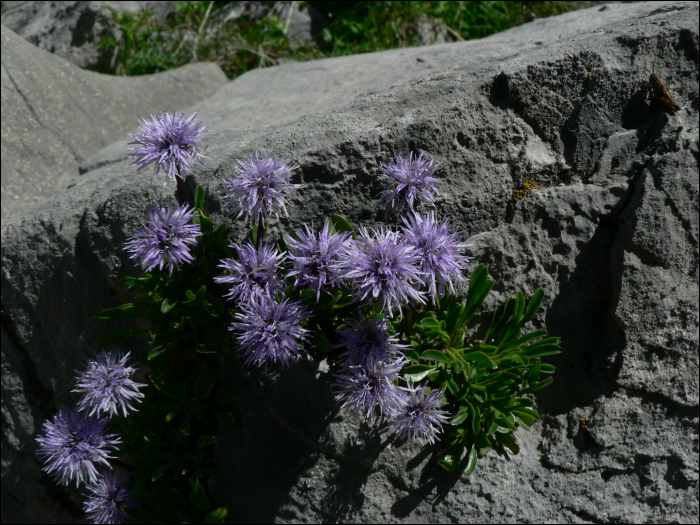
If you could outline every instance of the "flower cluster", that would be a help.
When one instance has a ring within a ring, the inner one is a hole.
[[[178,179],[179,207],[161,202],[147,208],[145,222],[129,238],[123,247],[145,272],[166,271],[171,279],[175,268],[182,274],[173,280],[151,279],[150,299],[158,303],[167,323],[154,323],[153,340],[174,341],[184,348],[192,340],[203,353],[217,352],[215,344],[202,342],[227,340],[220,331],[230,330],[243,363],[266,370],[275,365],[285,369],[308,353],[311,340],[327,351],[336,368],[336,396],[344,408],[373,422],[385,416],[400,438],[423,444],[434,443],[448,419],[443,391],[412,383],[406,366],[419,359],[415,348],[422,343],[395,333],[406,307],[412,315],[422,311],[465,279],[463,273],[471,258],[461,253],[468,247],[461,235],[452,232],[448,219],[437,220],[434,212],[423,216],[415,209],[421,204],[433,204],[439,180],[433,176],[441,163],[419,156],[395,157],[395,163],[381,166],[383,191],[380,197],[387,213],[410,209],[398,231],[386,227],[354,229],[336,215],[317,231],[308,225],[276,244],[264,238],[271,219],[287,212],[286,199],[296,198],[301,185],[290,182],[296,166],[267,154],[238,161],[237,176],[226,182],[225,203],[236,217],[254,225],[250,240],[226,241],[224,227],[214,233],[210,219],[203,214],[202,188],[197,188],[196,210],[184,203],[183,178],[203,163],[198,145],[207,128],[194,116],[163,113],[141,123],[142,131],[132,134],[139,146],[131,156],[140,170],[154,163],[155,179],[163,168],[168,178]],[[87,517],[98,524],[128,521],[121,506],[135,506],[126,484],[129,477],[112,469],[110,454],[121,446],[120,436],[108,433],[109,418],[126,417],[145,396],[138,390],[146,385],[134,381],[135,368],[126,365],[129,356],[106,351],[89,361],[73,391],[83,394],[76,410],[61,410],[37,438],[39,455],[45,460],[45,470],[60,483],[86,483],[89,494],[84,506]],[[193,310],[200,306],[205,313],[219,318],[223,311],[216,287],[198,284],[198,293],[187,291],[187,301],[171,300],[172,283],[211,279],[217,264],[221,272],[212,279],[226,290],[221,296],[232,302],[232,322],[216,326]],[[198,331],[181,338],[175,333],[164,334],[158,330],[183,330]],[[191,478],[194,488],[189,500],[201,507],[202,499]],[[199,380],[194,385],[205,398],[209,392]],[[226,243],[236,254],[223,259],[219,248],[228,254]],[[179,432],[189,436],[189,419]],[[154,384],[159,367],[150,366]],[[189,388],[184,381],[174,389]],[[193,250],[204,235],[202,247]]]
[[[246,220],[250,219],[254,221],[267,220],[283,212],[286,216],[286,209],[285,198],[292,198],[297,196],[297,191],[301,186],[290,182],[294,166],[288,165],[283,161],[264,154],[262,158],[255,156],[246,161],[236,160],[239,164],[238,177],[228,180],[226,200],[228,205],[234,208],[233,213],[238,212],[237,218],[243,216]]]
[[[436,187],[439,179],[432,177],[441,163],[423,158],[423,151],[416,159],[411,152],[406,158],[395,154],[395,163],[386,165],[382,164],[381,168],[383,172],[383,191],[380,198],[385,205],[386,216],[393,210],[399,212],[407,205],[411,211],[414,211],[414,203],[421,202],[432,204],[434,200],[433,193],[438,193]]]
[[[167,262],[170,277],[175,266],[179,268],[181,263],[188,263],[192,261],[193,257],[190,252],[190,247],[196,245],[198,236],[203,235],[198,224],[190,224],[195,215],[195,210],[189,208],[186,204],[174,210],[170,201],[166,210],[165,204],[161,203],[148,207],[146,211],[148,218],[143,227],[132,233],[132,237],[125,243],[125,250],[132,253],[130,259],[137,259],[147,273],[158,266],[161,271]]]
[[[257,298],[249,304],[239,304],[241,312],[236,314],[237,321],[232,322],[231,328],[240,332],[239,339],[240,349],[247,365],[253,364],[259,367],[267,367],[271,364],[280,363],[283,368],[289,365],[292,359],[298,359],[304,351],[302,343],[308,340],[308,330],[300,325],[309,315],[306,309],[298,302],[290,302],[287,298],[278,303],[268,296],[262,296]]]
[[[238,260],[225,258],[219,266],[230,273],[226,275],[214,277],[215,282],[222,284],[233,284],[225,297],[243,302],[251,301],[262,296],[272,297],[283,288],[283,282],[277,277],[286,255],[280,253],[274,245],[263,243],[257,250],[252,243],[248,242],[239,245],[235,243],[230,246],[238,252]]]
[[[423,217],[416,213],[408,218],[403,218],[404,223],[403,234],[406,243],[414,248],[419,261],[421,273],[429,295],[434,299],[438,295],[444,295],[446,283],[451,293],[454,293],[453,280],[460,282],[466,281],[463,275],[466,264],[473,258],[460,254],[461,250],[473,245],[461,243],[460,235],[449,231],[448,219],[444,218],[438,224],[433,213]]]
[[[154,177],[155,179],[162,168],[168,177],[174,180],[177,178],[184,179],[186,173],[192,173],[194,165],[203,166],[201,154],[197,145],[201,143],[200,137],[206,132],[209,125],[201,126],[201,119],[196,119],[196,113],[185,119],[185,114],[168,113],[162,112],[160,116],[151,115],[152,121],[145,120],[139,121],[142,129],[138,132],[130,134],[135,140],[132,144],[137,144],[141,147],[129,148],[136,152],[128,157],[136,160],[133,165],[139,166],[138,171],[153,163],[155,164]]]
[[[419,443],[423,446],[427,443],[434,443],[438,431],[442,430],[442,425],[447,423],[448,412],[438,409],[445,404],[442,400],[443,395],[440,390],[432,390],[426,394],[427,383],[416,387],[410,381],[407,390],[409,394],[406,404],[402,406],[391,423],[400,438]]]
[[[103,524],[111,524],[124,523],[128,522],[128,516],[121,510],[121,506],[134,507],[135,503],[131,497],[131,491],[125,486],[131,475],[108,470],[94,483],[86,487],[90,494],[84,505],[84,510],[88,519],[94,523]]]
[[[310,290],[316,293],[317,302],[320,298],[320,293],[338,282],[340,275],[339,266],[347,251],[350,241],[349,234],[335,232],[330,221],[326,220],[323,228],[318,234],[314,234],[311,226],[305,225],[305,232],[297,232],[296,237],[288,236],[286,242],[290,252],[289,257],[292,262],[292,269],[287,275],[295,278],[294,288],[308,285]]]
[[[135,410],[131,403],[145,397],[139,391],[139,387],[145,387],[145,384],[136,383],[131,378],[137,369],[126,365],[129,355],[120,356],[114,352],[103,352],[95,359],[89,360],[86,371],[79,377],[74,392],[83,392],[84,396],[78,404],[80,410],[91,409],[90,416],[96,413],[98,417],[103,413],[109,417],[117,416],[120,408],[124,417],[127,417],[127,408]]]
[[[85,504],[86,516],[95,523],[121,523],[127,518],[118,505],[133,505],[126,484],[125,474],[113,472],[109,460],[114,458],[109,453],[119,448],[122,442],[119,436],[108,432],[110,418],[118,415],[121,408],[122,416],[127,417],[127,409],[133,410],[132,401],[140,401],[143,395],[138,388],[146,386],[133,381],[132,377],[136,370],[126,364],[130,354],[120,355],[114,352],[103,352],[95,359],[89,360],[85,371],[77,378],[75,391],[84,393],[77,410],[63,409],[50,421],[44,422],[43,433],[36,438],[39,445],[37,455],[45,460],[44,471],[53,476],[58,483],[65,485],[75,481],[77,487],[84,482],[91,495]],[[104,413],[108,418],[100,418]]]
[[[75,480],[77,487],[81,483],[95,483],[99,477],[96,463],[109,467],[110,450],[116,449],[121,442],[117,435],[107,433],[108,421],[90,416],[86,416],[81,412],[74,410],[63,409],[54,418],[53,422],[48,421],[44,422],[44,434],[37,437],[39,445],[37,454],[45,460],[44,471],[54,476],[58,483],[66,485]]]

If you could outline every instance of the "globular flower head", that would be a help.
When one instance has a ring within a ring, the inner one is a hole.
[[[420,269],[423,274],[423,278],[429,293],[434,299],[438,293],[443,296],[446,283],[449,287],[450,292],[454,293],[453,281],[462,282],[466,280],[462,273],[471,258],[460,253],[464,248],[472,245],[462,243],[460,234],[450,233],[447,217],[438,223],[433,213],[423,217],[415,214],[410,218],[403,217],[404,224],[403,231],[406,242],[415,248],[420,261]]]
[[[226,269],[231,274],[214,277],[215,281],[222,284],[232,284],[233,286],[225,297],[243,302],[265,295],[273,296],[283,289],[283,282],[279,279],[277,274],[285,258],[285,254],[280,254],[274,244],[262,243],[258,249],[249,241],[240,245],[235,243],[230,246],[238,251],[239,260],[229,259],[224,259],[218,267]]]
[[[407,345],[398,344],[398,334],[389,335],[389,326],[385,319],[377,317],[369,319],[362,317],[361,320],[345,319],[345,328],[337,330],[340,342],[334,346],[347,349],[340,355],[346,357],[345,367],[358,366],[371,369],[382,363],[387,363],[395,360],[399,352],[409,349]]]
[[[147,220],[143,227],[131,233],[132,237],[125,243],[124,249],[132,254],[130,259],[137,259],[147,273],[157,266],[162,270],[167,263],[170,277],[175,266],[179,267],[181,263],[189,263],[194,259],[190,252],[190,247],[197,244],[197,237],[203,235],[198,224],[190,224],[194,216],[194,210],[186,204],[172,211],[172,201],[166,208],[164,203],[160,202],[147,208]]]
[[[413,247],[405,243],[399,234],[386,229],[373,230],[373,236],[365,228],[361,226],[357,240],[351,244],[340,269],[341,277],[353,281],[355,288],[355,299],[366,301],[377,300],[381,303],[383,311],[392,316],[393,309],[411,301],[424,302],[423,293],[418,290],[422,280],[418,265],[419,259]]]
[[[380,198],[385,205],[387,216],[392,209],[399,211],[406,205],[413,211],[414,203],[421,202],[433,204],[433,193],[438,193],[436,186],[440,181],[432,175],[442,163],[423,158],[423,151],[416,159],[411,152],[406,158],[395,154],[395,163],[380,166],[383,172],[383,191]]]
[[[297,232],[296,238],[289,236],[286,240],[289,251],[289,257],[292,262],[292,270],[288,273],[288,277],[295,276],[295,287],[308,285],[310,290],[315,291],[318,302],[321,292],[329,285],[333,284],[339,275],[337,266],[347,249],[350,238],[349,234],[335,232],[330,222],[326,220],[323,229],[316,235],[305,225],[306,232]]]
[[[238,341],[246,365],[252,364],[267,369],[270,365],[280,362],[283,368],[289,365],[291,360],[299,358],[304,350],[302,344],[308,340],[308,330],[300,325],[310,315],[300,302],[291,302],[285,298],[280,303],[269,297],[261,296],[247,304],[240,303],[239,307],[242,311],[236,314],[236,320],[231,325],[230,330],[235,330],[239,332]]]
[[[205,157],[201,154],[197,145],[201,143],[200,137],[206,132],[209,125],[201,126],[201,119],[195,119],[196,112],[185,120],[185,113],[178,115],[173,110],[173,115],[163,111],[160,116],[151,115],[152,121],[140,120],[141,131],[130,135],[136,140],[131,143],[141,145],[136,148],[128,148],[136,152],[128,157],[136,160],[133,165],[138,165],[140,170],[155,162],[154,177],[156,178],[162,168],[168,177],[174,180],[177,176],[184,180],[186,173],[193,173],[193,165],[204,166],[201,159]]]
[[[84,504],[84,509],[87,518],[96,524],[110,524],[129,523],[129,517],[120,509],[121,505],[132,507],[136,505],[131,496],[132,491],[127,488],[127,482],[131,475],[111,470],[105,472],[96,482],[86,487],[90,494]]]
[[[295,166],[285,164],[285,162],[265,154],[261,158],[255,156],[246,161],[237,160],[240,166],[238,170],[238,177],[232,179],[227,182],[227,194],[225,198],[228,205],[234,208],[233,213],[238,212],[237,217],[244,216],[246,221],[268,220],[283,211],[286,216],[286,207],[285,198],[295,198],[301,185],[293,184],[290,181]]]
[[[121,442],[120,438],[115,434],[106,434],[108,421],[85,415],[77,410],[62,409],[54,418],[53,422],[48,421],[44,422],[44,434],[36,438],[39,445],[37,454],[44,459],[45,463],[44,471],[54,476],[58,483],[66,485],[75,479],[76,487],[82,482],[95,483],[98,477],[98,473],[95,463],[101,463],[109,467],[110,449],[116,449]]]
[[[337,399],[343,401],[342,408],[348,409],[355,414],[363,414],[372,424],[375,422],[378,410],[380,416],[394,416],[399,413],[408,400],[407,394],[393,382],[398,376],[406,361],[401,355],[392,361],[386,362],[376,362],[371,366],[365,367],[357,365],[345,368],[340,374],[336,374]]]
[[[145,396],[138,389],[147,385],[135,382],[131,379],[136,369],[126,365],[129,355],[119,355],[115,352],[103,352],[95,359],[90,359],[87,368],[78,379],[74,392],[83,392],[84,394],[78,405],[79,410],[91,409],[89,415],[91,416],[96,413],[99,418],[103,413],[110,417],[117,416],[120,407],[125,418],[127,414],[127,409],[136,410],[132,405],[132,401],[138,401]]]
[[[442,400],[443,395],[440,389],[431,390],[427,395],[425,394],[427,383],[415,388],[410,382],[407,390],[409,394],[407,402],[395,416],[395,418],[391,423],[397,433],[401,438],[422,444],[434,443],[438,432],[442,430],[442,425],[447,423],[448,412],[438,409],[444,404]]]

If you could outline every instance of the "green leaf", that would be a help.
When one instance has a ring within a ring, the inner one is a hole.
[[[219,347],[217,345],[210,343],[203,343],[195,345],[195,349],[198,353],[207,354],[215,354],[219,351]]]
[[[521,355],[528,356],[526,357],[534,358],[558,354],[562,352],[558,344],[544,344],[531,347],[527,347],[522,351]]]
[[[504,352],[512,348],[524,345],[526,343],[547,335],[547,330],[539,330],[530,333],[523,336],[519,339],[503,347],[502,347],[501,351]]]
[[[205,192],[203,187],[200,185],[198,185],[195,191],[194,200],[194,204],[195,208],[202,210],[204,205]]]
[[[515,438],[512,434],[498,434],[498,440],[501,444],[512,452],[512,454],[516,455],[520,452],[519,446]]]
[[[165,464],[158,467],[157,467],[152,476],[151,481],[154,482],[158,480],[162,475],[164,472],[168,470],[169,466],[169,464]]]
[[[98,349],[102,349],[128,337],[148,332],[148,329],[139,329],[131,327],[122,327],[109,331],[103,336],[98,345]]]
[[[418,364],[414,365],[411,365],[405,368],[403,372],[404,376],[406,380],[411,380],[414,382],[418,382],[425,378],[429,374],[435,369],[435,365],[427,365]]]
[[[453,379],[449,378],[448,380],[447,378],[447,385],[449,389],[452,393],[453,395],[458,396],[459,392],[459,388]]]
[[[177,305],[178,301],[176,300],[171,302],[169,299],[164,299],[162,304],[161,307],[161,313],[166,314],[169,312]]]
[[[478,406],[474,406],[474,410],[472,422],[472,429],[475,435],[480,434],[481,430],[481,415],[480,410]]]
[[[316,348],[321,352],[327,353],[331,351],[332,346],[330,341],[318,324],[313,336],[313,343]]]
[[[204,518],[204,524],[213,524],[222,523],[227,516],[228,515],[228,511],[226,507],[221,507],[214,510],[208,514]]]
[[[235,397],[232,393],[227,390],[223,389],[218,389],[213,398],[214,401],[220,403],[226,403],[235,401]]]
[[[520,327],[524,326],[535,314],[539,307],[544,296],[544,292],[542,288],[539,288],[535,293],[529,302],[525,310],[524,315],[520,321],[519,324]]]
[[[459,425],[466,420],[469,415],[468,407],[462,406],[452,420],[450,420],[450,424],[455,426]]]
[[[202,435],[204,436],[200,436],[200,437],[197,441],[196,447],[199,448],[204,448],[213,444],[216,443],[216,437],[211,435]]]
[[[465,448],[463,444],[457,443],[438,453],[438,463],[444,468],[449,471],[454,471],[458,466]]]
[[[225,425],[232,425],[234,422],[234,415],[228,412],[216,410],[215,415],[220,422]]]
[[[419,355],[417,351],[413,350],[409,350],[404,352],[407,358],[412,361],[415,362],[419,361]]]
[[[194,487],[191,491],[189,497],[190,501],[196,506],[206,510],[209,506],[209,501],[204,488],[198,481]]]
[[[495,363],[483,352],[471,352],[463,355],[464,359],[468,360],[472,360],[476,362],[483,367],[488,369],[492,369],[496,367]]]
[[[352,226],[346,219],[341,216],[337,214],[333,214],[331,217],[331,222],[335,230],[340,233],[343,232],[354,232],[354,228]]]
[[[192,306],[196,306],[198,304],[204,299],[206,292],[206,287],[207,286],[203,285],[193,294],[190,289],[186,291],[187,300],[182,303],[184,304],[188,304]]]
[[[466,476],[470,475],[474,470],[476,466],[477,462],[477,458],[478,454],[475,445],[472,445],[468,454],[466,467],[463,474]]]
[[[553,379],[554,378],[550,377],[543,381],[533,384],[527,387],[526,389],[522,390],[522,393],[530,393],[545,387],[550,384],[553,380]]]
[[[220,299],[212,295],[207,294],[204,300],[202,305],[205,311],[211,315],[215,317],[221,317],[224,312],[224,306]]]
[[[550,364],[542,363],[540,373],[548,374],[552,374],[556,371],[556,367],[555,366]]]
[[[440,329],[441,327],[440,322],[436,319],[432,317],[427,317],[420,321],[420,322],[419,326],[424,329],[426,330],[435,329]]]
[[[442,352],[438,350],[428,350],[422,353],[419,359],[424,360],[429,360],[438,361],[448,365],[452,365],[452,361]]]
[[[170,421],[176,417],[179,411],[178,409],[178,411],[174,411],[167,414],[166,419],[166,423],[170,422]]]
[[[195,392],[195,397],[200,400],[202,400],[208,397],[215,383],[215,378],[211,376],[202,376],[197,379],[194,390]]]
[[[134,318],[143,318],[148,317],[148,314],[142,314],[138,313],[153,307],[150,305],[143,305],[137,306],[130,303],[129,304],[125,304],[115,309],[107,309],[98,311],[95,315],[95,319],[106,320],[116,320]]]
[[[184,435],[189,436],[190,434],[190,423],[189,419],[185,419],[180,425],[179,428],[180,432]]]
[[[161,346],[160,346],[153,348],[149,353],[146,360],[151,360],[158,356],[167,350],[167,347]]]

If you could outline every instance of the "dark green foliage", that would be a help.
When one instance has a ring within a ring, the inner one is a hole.
[[[198,262],[190,265],[184,265],[169,278],[166,272],[154,271],[142,278],[125,278],[125,282],[135,294],[134,303],[98,312],[97,319],[149,319],[149,329],[120,328],[107,333],[100,343],[101,348],[126,337],[147,331],[152,350],[139,356],[148,369],[150,384],[142,390],[145,396],[139,410],[127,418],[115,420],[112,424],[123,440],[119,461],[135,469],[129,485],[134,489],[133,497],[140,507],[124,509],[138,523],[177,523],[192,522],[221,523],[228,512],[212,503],[206,490],[207,478],[213,471],[214,445],[220,424],[230,424],[234,418],[228,411],[233,394],[216,386],[221,360],[233,355],[232,345],[224,315],[226,310],[212,278],[218,273],[217,265],[228,249],[225,226],[213,231],[210,220],[202,215],[203,191],[199,187],[196,196],[200,214],[196,219],[204,232],[194,252]]]
[[[547,338],[544,330],[522,334],[522,327],[534,317],[543,297],[543,289],[538,289],[528,302],[521,292],[496,310],[486,331],[483,341],[469,342],[465,340],[465,332],[470,321],[494,284],[483,264],[473,271],[466,300],[463,304],[448,296],[438,299],[434,310],[419,310],[395,323],[394,328],[398,333],[409,334],[406,340],[414,349],[407,356],[415,363],[404,369],[403,374],[406,379],[421,381],[427,378],[434,387],[443,390],[447,404],[441,408],[452,413],[451,425],[443,430],[443,449],[437,455],[438,463],[448,470],[462,469],[466,475],[474,470],[478,457],[483,456],[493,448],[505,448],[516,454],[520,451],[513,432],[520,426],[528,429],[540,416],[532,409],[533,400],[524,396],[549,384],[552,378],[540,379],[541,374],[554,373],[554,366],[541,364],[541,357],[559,353],[559,338]]]
[[[149,385],[142,390],[145,395],[139,411],[112,424],[123,440],[118,462],[135,472],[129,483],[139,507],[124,509],[136,523],[224,522],[228,509],[218,508],[208,495],[207,478],[213,472],[214,446],[219,426],[234,423],[229,407],[235,396],[217,385],[221,363],[234,357],[237,345],[227,327],[236,310],[228,310],[222,298],[224,290],[212,281],[222,257],[233,258],[224,225],[214,230],[210,219],[203,214],[204,190],[199,186],[195,193],[196,221],[204,233],[193,252],[195,263],[184,265],[170,277],[157,269],[143,277],[123,279],[135,295],[134,302],[96,313],[98,320],[148,319],[149,329],[125,327],[109,331],[100,342],[101,349],[124,338],[147,332],[152,349],[139,355],[149,374]],[[390,328],[412,349],[406,352],[410,364],[401,372],[406,381],[425,382],[442,392],[446,403],[441,409],[451,412],[450,424],[443,429],[441,450],[436,453],[438,463],[446,469],[473,473],[478,459],[494,448],[520,451],[513,432],[520,426],[528,428],[539,419],[528,394],[549,384],[554,366],[541,363],[541,357],[559,353],[559,338],[549,337],[544,329],[523,334],[523,327],[534,317],[544,296],[538,289],[529,300],[520,292],[496,310],[484,332],[483,340],[470,340],[469,325],[494,284],[482,264],[473,270],[467,295],[462,303],[449,296],[436,299],[436,304],[404,309],[405,315],[389,322]],[[367,319],[377,315],[378,305],[353,302],[351,289],[341,288],[317,297],[312,291],[287,286],[284,295],[294,301],[301,301],[313,312],[306,325],[313,334],[310,355],[343,364],[336,331],[346,316],[360,311]],[[330,219],[337,230],[353,233],[353,225],[337,214]],[[252,237],[258,234],[256,225]]]

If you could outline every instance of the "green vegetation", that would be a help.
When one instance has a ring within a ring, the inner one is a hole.
[[[136,14],[111,12],[124,36],[119,40],[103,39],[99,46],[117,46],[120,51],[119,74],[130,76],[153,73],[181,66],[197,60],[218,62],[230,79],[253,68],[275,65],[286,60],[300,61],[396,48],[481,38],[539,17],[556,15],[576,8],[577,2],[520,2],[498,1],[483,2],[429,1],[321,2],[238,2],[179,1],[175,12],[164,21],[157,20],[149,9]],[[295,10],[310,5],[325,15],[330,24],[307,45],[297,46],[287,38],[289,10],[293,3]],[[233,8],[240,8],[240,16],[226,18]]]

